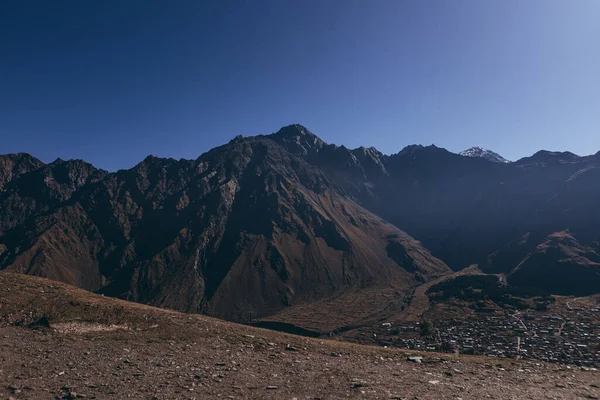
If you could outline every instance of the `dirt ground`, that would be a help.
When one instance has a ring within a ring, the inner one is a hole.
[[[183,314],[101,297],[64,285],[40,279],[0,273],[0,399],[72,399],[76,398],[105,399],[347,399],[593,399],[600,398],[600,372],[567,366],[479,357],[459,357],[431,353],[414,355],[423,356],[422,363],[409,361],[404,351],[299,337],[230,323],[202,316]],[[50,327],[39,317],[47,314]]]

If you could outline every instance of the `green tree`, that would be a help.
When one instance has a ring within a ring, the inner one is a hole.
[[[430,336],[433,332],[433,327],[430,321],[425,320],[420,323],[420,335],[423,336]]]

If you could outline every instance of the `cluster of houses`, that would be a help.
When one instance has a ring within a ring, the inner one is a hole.
[[[425,334],[419,323],[402,324],[396,325],[389,323],[384,324],[371,333],[373,341],[381,345],[431,351],[483,355],[502,358],[536,359],[545,361],[579,365],[585,367],[600,367],[600,309],[594,308],[586,310],[579,310],[555,315],[540,313],[522,313],[513,311],[505,315],[481,314],[460,320],[439,322]]]

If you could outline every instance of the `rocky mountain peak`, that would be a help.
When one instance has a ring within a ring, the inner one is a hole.
[[[45,165],[43,162],[27,153],[12,153],[14,154],[0,155],[0,192],[5,185],[15,178],[21,175],[38,169]]]
[[[383,162],[384,157],[383,153],[379,152],[376,148],[372,147],[366,148],[362,146],[350,152],[359,160],[365,170],[365,172],[370,171],[372,172],[375,171],[387,174],[387,172]]]
[[[497,153],[487,149],[477,146],[476,146],[459,153],[462,156],[476,158],[482,158],[489,161],[493,162],[502,163],[509,163],[510,161],[506,159]]]
[[[581,161],[583,158],[569,151],[561,152],[544,150],[540,150],[530,157],[526,157],[519,160],[518,163],[527,165],[532,164],[552,164],[575,163]]]
[[[269,137],[285,147],[286,149],[294,154],[301,156],[306,156],[313,155],[321,151],[327,144],[318,137],[303,126],[299,124],[294,124],[282,128],[277,132]]]
[[[427,146],[419,145],[409,145],[405,147],[399,152],[390,157],[396,159],[401,158],[409,158],[416,159],[420,155],[433,156],[437,156],[451,154],[445,149],[432,144]]]

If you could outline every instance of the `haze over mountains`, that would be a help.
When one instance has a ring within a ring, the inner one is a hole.
[[[513,163],[493,153],[474,148],[463,156],[434,146],[409,146],[390,157],[373,148],[350,149],[326,143],[301,125],[290,125],[273,134],[245,138],[241,136],[192,160],[163,159],[150,156],[131,169],[108,173],[80,160],[56,161],[47,165],[27,154],[0,155],[0,268],[50,278],[125,299],[238,320],[275,313],[285,308],[335,296],[351,289],[387,287],[402,292],[430,279],[478,263],[485,272],[505,274],[510,284],[535,287],[557,294],[583,295],[600,292],[600,169],[600,153],[582,158],[573,154],[542,151]]]

